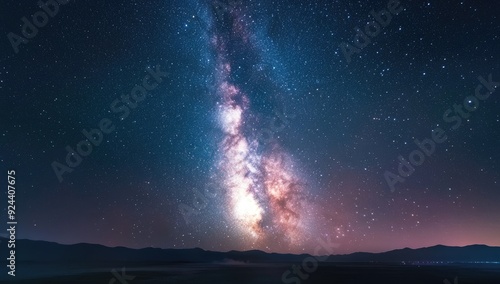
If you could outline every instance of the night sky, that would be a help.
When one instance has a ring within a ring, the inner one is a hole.
[[[376,252],[407,247],[415,248],[440,244],[458,246],[477,244],[500,246],[500,93],[494,87],[500,79],[500,3],[493,1],[350,1],[211,1],[180,0],[170,1],[68,1],[28,38],[23,35],[23,16],[33,23],[32,15],[42,10],[36,2],[7,0],[0,3],[0,99],[0,163],[5,180],[9,169],[16,170],[17,238],[53,241],[66,244],[85,242],[110,246],[178,248],[198,247],[218,251],[259,249],[269,252],[312,253],[320,240],[332,240],[339,245],[335,254],[362,251]],[[373,15],[384,9],[377,25]],[[10,34],[16,34],[16,52]],[[7,220],[5,205],[0,219]],[[447,141],[430,142],[433,136]],[[424,143],[422,151],[414,140]]]

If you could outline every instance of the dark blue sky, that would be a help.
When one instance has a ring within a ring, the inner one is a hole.
[[[492,93],[487,99],[474,101],[480,75],[487,81],[500,82],[499,37],[500,31],[499,4],[488,1],[374,1],[166,1],[75,2],[64,3],[31,38],[13,48],[10,33],[23,37],[23,16],[33,23],[32,15],[42,10],[35,1],[7,1],[0,3],[2,39],[0,43],[0,160],[3,173],[15,168],[18,185],[17,194],[18,237],[69,243],[85,242],[134,247],[200,247],[212,250],[258,250],[288,252],[312,252],[319,238],[337,240],[339,252],[378,251],[406,247],[481,244],[500,246],[499,202],[500,198],[500,102],[497,91],[482,86],[480,94]],[[407,178],[398,173],[398,155],[409,161],[412,151],[419,149],[414,140],[429,139],[436,128],[442,129],[446,137]],[[103,118],[108,124],[100,142],[75,168],[67,164],[67,147],[86,149],[84,130],[98,129]],[[369,12],[402,8],[363,48],[355,43],[357,32],[375,19]],[[387,171],[406,181],[395,183],[393,193],[384,176]],[[341,47],[349,45],[356,49],[348,63]],[[72,172],[61,172],[61,183],[53,167],[55,161]]]

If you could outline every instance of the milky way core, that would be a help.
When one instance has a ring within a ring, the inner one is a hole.
[[[253,118],[259,115],[252,107],[251,94],[246,94],[236,82],[234,68],[235,63],[231,60],[238,51],[238,44],[256,54],[261,52],[253,41],[256,37],[249,29],[241,7],[234,6],[225,10],[227,18],[215,22],[212,28],[211,44],[215,54],[216,62],[214,73],[215,86],[213,92],[217,98],[216,113],[219,128],[223,133],[223,138],[219,145],[220,156],[217,165],[224,193],[228,218],[245,242],[253,247],[258,247],[273,240],[285,247],[300,245],[307,229],[307,219],[303,211],[308,205],[308,196],[305,183],[295,172],[294,162],[276,139],[270,142],[262,140],[262,128]],[[231,27],[229,31],[220,32],[219,28],[223,25]],[[254,65],[266,64],[257,60]],[[268,76],[267,80],[274,80]],[[232,44],[228,45],[230,39]]]

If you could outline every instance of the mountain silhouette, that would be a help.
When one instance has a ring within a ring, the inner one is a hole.
[[[160,262],[191,263],[211,263],[232,261],[236,263],[285,263],[300,262],[309,255],[304,253],[299,255],[293,254],[267,253],[259,250],[218,252],[205,250],[200,248],[186,249],[168,249],[152,248],[134,249],[123,247],[108,247],[101,245],[84,243],[69,245],[65,245],[52,242],[21,239],[16,241],[16,261],[27,262],[116,262]],[[500,247],[492,247],[484,245],[473,245],[462,247],[452,247],[440,245],[416,249],[404,248],[381,253],[367,253],[363,252],[341,255],[330,255],[325,262],[470,262],[500,262]],[[2,243],[8,239],[1,238]]]

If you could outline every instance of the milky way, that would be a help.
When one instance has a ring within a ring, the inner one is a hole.
[[[4,98],[0,128],[0,157],[5,173],[12,168],[19,174],[18,207],[20,238],[69,243],[97,243],[110,246],[180,248],[199,248],[216,251],[259,249],[269,252],[314,253],[319,238],[335,240],[340,245],[334,253],[365,251],[376,252],[408,247],[415,248],[440,244],[456,246],[479,244],[499,246],[500,186],[500,98],[498,89],[453,131],[441,116],[447,109],[473,95],[480,77],[500,80],[500,64],[498,48],[500,44],[499,1],[400,1],[404,9],[364,48],[353,55],[348,65],[341,48],[343,42],[355,46],[359,33],[391,1],[219,0],[147,1],[92,1],[89,5],[74,1],[60,10],[58,15],[15,53],[6,35],[9,31],[21,35],[22,18],[41,10],[30,1],[1,1],[4,13],[0,20],[4,34],[0,71],[0,92]],[[430,138],[435,127],[445,128],[448,140],[436,146],[435,153],[392,193],[384,177],[384,172],[397,170],[399,155],[406,157],[416,149],[414,141]],[[110,119],[116,129],[103,137],[103,141],[60,183],[50,163],[65,160],[66,146],[74,146],[84,138],[82,131],[93,131],[104,117]],[[141,103],[130,96],[130,117],[123,121],[110,110],[110,102],[127,96],[154,65],[169,74]]]
[[[216,60],[214,93],[218,99],[215,112],[219,126],[223,133],[223,139],[219,144],[220,157],[217,163],[225,198],[228,217],[246,243],[252,246],[258,246],[275,239],[284,247],[302,244],[306,229],[307,218],[304,214],[304,208],[308,206],[308,196],[304,182],[297,176],[294,163],[285,150],[275,140],[269,143],[262,138],[261,127],[253,118],[260,116],[252,107],[252,96],[246,93],[235,83],[234,62],[230,59],[240,43],[247,52],[259,54],[260,52],[253,41],[257,37],[249,30],[242,7],[234,6],[224,8],[226,19],[219,18],[212,29],[211,44],[214,51]],[[220,26],[231,26],[222,32]]]

